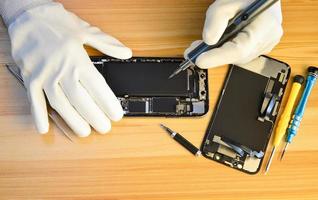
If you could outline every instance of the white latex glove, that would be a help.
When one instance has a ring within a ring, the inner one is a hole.
[[[91,26],[72,13],[65,10],[63,6],[59,3],[49,1],[40,3],[42,4],[26,10],[13,20],[7,20],[7,24],[12,46],[12,55],[16,63],[21,69],[24,82],[28,92],[28,96],[31,106],[31,110],[34,117],[37,129],[41,133],[47,133],[49,126],[45,94],[53,109],[55,109],[75,133],[82,137],[88,136],[91,131],[90,125],[97,131],[101,133],[107,133],[111,128],[110,120],[117,121],[121,119],[123,115],[123,111],[119,102],[105,81],[103,77],[97,70],[91,62],[88,55],[83,46],[83,44],[89,45],[110,56],[122,59],[126,59],[132,56],[132,51],[114,38],[104,33],[100,29]]]
[[[282,18],[280,1],[279,1],[263,13],[256,17],[254,21],[242,30],[235,38],[219,47],[206,52],[199,56],[196,61],[196,65],[201,68],[209,68],[229,64],[242,64],[247,63],[260,55],[269,53],[279,42],[283,34],[282,23]],[[255,0],[217,0],[208,8],[203,33],[203,41],[210,45],[217,43],[222,35],[227,26],[230,19],[234,17],[237,13],[251,4]],[[191,45],[185,52],[185,58],[187,58],[188,53],[196,47],[201,41],[194,41]]]

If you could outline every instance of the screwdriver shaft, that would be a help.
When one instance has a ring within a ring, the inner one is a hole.
[[[268,171],[272,162],[272,160],[276,150],[276,146],[274,146],[271,153],[269,160],[266,166],[265,173],[265,175]]]
[[[281,155],[280,160],[282,160],[286,151],[289,144],[290,143],[286,143],[286,144]]]

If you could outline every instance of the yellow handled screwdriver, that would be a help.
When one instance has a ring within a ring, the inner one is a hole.
[[[288,98],[287,103],[283,112],[276,127],[272,144],[273,148],[268,162],[266,166],[265,173],[267,173],[270,167],[276,148],[280,143],[285,134],[289,124],[290,118],[291,118],[293,109],[295,104],[302,85],[304,81],[304,77],[300,75],[296,75],[294,78],[291,91]]]

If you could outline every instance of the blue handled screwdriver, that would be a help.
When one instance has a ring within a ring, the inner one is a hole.
[[[309,97],[318,77],[318,68],[312,66],[308,68],[308,73],[307,78],[306,85],[301,98],[296,109],[292,118],[288,129],[287,130],[286,144],[284,148],[283,152],[281,156],[281,161],[286,151],[288,146],[296,135],[298,130],[305,111],[306,105],[308,101]]]
[[[258,15],[262,13],[269,8],[279,0],[256,0],[250,4],[247,8],[241,11],[233,18],[229,21],[228,25],[223,34],[217,43],[213,45],[209,45],[203,42],[200,44],[193,50],[188,54],[188,59],[181,63],[179,67],[169,76],[169,79],[173,77],[188,68],[195,65],[196,59],[203,53],[212,49],[217,48],[221,46],[226,42],[230,40],[234,37],[244,28],[254,20]]]

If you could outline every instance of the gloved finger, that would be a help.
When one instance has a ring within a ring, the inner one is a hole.
[[[222,46],[220,48],[216,48],[203,53],[196,59],[196,65],[201,68],[204,69],[210,68],[227,64],[233,64],[246,57],[250,52],[250,50],[246,48],[251,48],[249,38],[247,34],[242,32],[237,36],[240,40],[240,42],[238,43],[231,41],[227,42]]]
[[[64,93],[57,80],[53,80],[55,81],[48,81],[48,84],[45,85],[44,89],[51,106],[54,110],[56,110],[59,114],[73,131],[79,136],[81,137],[85,137],[89,135],[91,131],[89,124],[82,118],[70,103]]]
[[[123,116],[123,110],[121,105],[119,101],[106,82],[103,76],[102,76],[91,62],[88,57],[87,55],[85,59],[86,61],[82,60],[82,63],[84,67],[81,68],[82,72],[80,72],[80,81],[85,89],[87,90],[90,95],[95,101],[97,104],[104,112],[108,117],[110,119],[114,121],[119,121]]]
[[[280,39],[276,40],[274,40],[274,41],[270,43],[261,50],[262,52],[262,54],[267,54],[271,52],[280,41]]]
[[[39,133],[44,134],[48,132],[49,128],[48,116],[46,102],[45,96],[42,89],[42,85],[35,79],[31,81],[24,79],[24,80],[26,87],[29,101],[31,106],[31,110],[35,123],[37,129]]]
[[[203,40],[197,40],[193,42],[192,42],[190,46],[184,51],[184,58],[187,59],[188,58],[188,54],[199,45],[202,41]]]
[[[132,53],[131,49],[122,44],[120,41],[113,37],[101,31],[99,28],[95,27],[91,27],[88,29],[88,33],[85,39],[84,43],[94,48],[109,56],[121,59],[127,59],[132,57]]]
[[[251,61],[257,57],[261,55],[267,54],[273,50],[275,46],[279,43],[280,39],[279,35],[275,36],[277,37],[269,38],[272,40],[264,41],[264,43],[259,43],[256,51],[251,51],[249,55],[248,55],[244,58],[242,58],[234,64],[243,64],[247,63]]]
[[[279,42],[279,40],[275,40],[275,41],[270,42],[262,47],[259,51],[255,51],[245,59],[243,60],[239,60],[241,61],[235,64],[243,64],[247,63],[251,61],[257,57],[261,55],[265,55],[272,51],[274,48]]]
[[[283,34],[283,30],[281,26],[281,22],[274,19],[277,19],[275,18],[268,18],[266,19],[266,16],[260,16],[257,22],[260,23],[261,21],[265,21],[271,20],[272,22],[273,23],[269,23],[268,30],[263,32],[263,34],[259,34],[258,39],[255,39],[256,43],[254,47],[246,57],[243,57],[234,64],[243,64],[249,62],[255,58],[263,54],[267,54],[273,50],[275,46],[279,43],[281,38]],[[260,25],[253,22],[249,28],[255,30],[249,30],[249,32],[257,32],[255,26],[259,26]]]
[[[96,131],[103,134],[109,132],[111,128],[111,124],[110,121],[103,112],[96,104],[94,101],[80,82],[74,72],[65,74],[65,77],[62,77],[60,84],[63,90],[69,101],[75,108],[78,112]],[[91,80],[94,81],[94,79]]]
[[[203,38],[204,42],[210,45],[216,44],[219,40],[220,38],[223,34],[228,24],[230,19],[234,17],[237,13],[249,5],[254,1],[252,0],[216,0],[208,9],[206,14],[206,18],[203,31]]]

